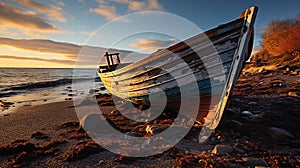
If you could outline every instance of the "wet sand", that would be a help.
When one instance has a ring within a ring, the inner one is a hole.
[[[207,143],[199,145],[196,140],[201,126],[195,124],[189,134],[174,147],[160,154],[148,157],[139,158],[125,157],[109,152],[91,140],[79,124],[72,101],[67,101],[36,106],[21,107],[16,112],[0,117],[0,167],[115,167],[230,167],[253,167],[257,166],[270,167],[299,167],[300,163],[300,128],[299,124],[300,112],[300,99],[297,95],[300,86],[299,75],[287,74],[281,74],[281,70],[272,72],[246,73],[240,77],[236,87],[221,123]],[[124,125],[125,121],[118,113],[110,113],[109,118],[118,125],[120,130],[125,132],[137,129],[135,125]],[[107,113],[115,110],[110,97],[104,96],[97,100]],[[165,111],[165,118],[161,118],[157,124],[166,125],[172,123],[173,114]],[[144,126],[140,125],[141,134],[145,133]],[[273,75],[281,80],[274,82]]]

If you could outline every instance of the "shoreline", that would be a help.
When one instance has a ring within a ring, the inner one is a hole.
[[[83,87],[86,86],[90,86],[84,84],[88,81],[83,81],[85,82],[80,82],[72,84],[58,86],[54,87],[42,88],[35,90],[28,91],[28,92],[1,98],[0,101],[0,116],[10,115],[8,114],[13,113],[17,110],[17,109],[26,106],[34,106],[64,101],[68,100],[72,100],[75,98],[87,98],[100,94],[106,93],[107,91],[103,89],[103,86],[101,86],[101,83],[95,83],[95,89],[94,87],[88,88]]]

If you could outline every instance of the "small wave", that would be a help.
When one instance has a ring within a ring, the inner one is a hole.
[[[0,98],[5,97],[10,97],[8,96],[19,94],[19,92],[11,91],[9,92],[0,92]]]
[[[33,89],[42,88],[51,87],[55,87],[63,85],[71,84],[73,82],[78,82],[88,80],[96,80],[93,78],[79,78],[75,79],[65,78],[63,79],[59,79],[51,81],[46,81],[31,83],[20,84],[16,85],[12,85],[5,88],[1,89],[1,91],[20,90]]]

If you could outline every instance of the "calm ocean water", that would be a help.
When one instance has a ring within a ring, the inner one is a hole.
[[[97,69],[75,69],[77,70],[69,69],[47,69],[25,68],[0,68],[0,101],[5,102],[11,102],[15,104],[15,105],[24,103],[31,104],[34,102],[50,102],[63,100],[70,99],[75,96],[85,96],[89,95],[91,89],[98,89],[103,86],[101,82],[95,82],[95,78],[97,78]]]

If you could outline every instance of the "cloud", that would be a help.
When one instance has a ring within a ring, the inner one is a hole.
[[[37,2],[33,0],[12,0],[16,3],[22,6],[32,9],[36,10],[38,13],[46,15],[50,20],[62,22],[66,22],[67,20],[67,19],[63,17],[62,12],[62,8],[58,6],[48,5],[42,4]],[[56,2],[61,6],[64,6],[64,3],[60,1]]]
[[[55,1],[57,5],[61,6],[65,6],[65,4],[61,1],[57,0]]]
[[[160,11],[164,9],[162,7],[157,0],[138,1],[136,0],[113,0],[111,1],[123,4],[127,4],[128,6],[128,10],[131,11],[141,11],[154,10],[158,10]]]
[[[34,37],[46,36],[43,34],[50,33],[57,33],[61,32],[61,31],[52,25],[48,23],[41,17],[35,13],[31,11],[25,11],[15,7],[8,5],[4,2],[0,2],[0,29],[8,29],[8,28],[12,29],[16,29],[28,36],[36,36]]]
[[[161,5],[159,4],[157,0],[138,1],[136,0],[110,0],[112,1],[97,0],[99,7],[97,8],[90,8],[89,11],[103,16],[107,19],[105,20],[112,20],[120,16],[117,11],[115,6],[110,2],[112,2],[120,4],[124,4],[127,5],[128,11],[142,11],[157,10],[162,11],[163,9]],[[119,20],[122,21],[129,22],[128,19],[122,19],[124,20]]]
[[[0,44],[5,45],[7,45],[23,49],[40,52],[52,53],[65,54],[67,57],[72,58],[74,59],[79,52],[81,47],[81,46],[73,44],[67,43],[55,42],[50,40],[32,39],[16,39],[4,38],[0,37]]]
[[[74,60],[70,60],[54,59],[48,59],[38,58],[26,57],[16,56],[0,55],[0,59],[9,59],[22,60],[26,61],[24,60],[35,61],[42,61],[52,63],[56,63],[68,65],[74,65],[75,63],[75,61]]]
[[[6,36],[15,37],[19,35],[19,33],[15,31],[12,31],[5,27],[1,27],[0,25],[0,29],[1,35]]]
[[[83,31],[79,33],[89,36],[91,36],[95,33],[93,32]]]
[[[97,8],[90,8],[89,10],[90,12],[98,14],[103,16],[107,19],[105,20],[112,20],[120,16],[116,13],[116,8],[113,6],[108,6],[100,4],[101,5]]]
[[[174,41],[173,39],[166,41],[157,40],[151,39],[137,39],[139,40],[135,43],[130,44],[129,46],[137,48],[140,50],[155,50],[161,48],[166,47],[173,43]]]
[[[77,65],[95,65],[98,61],[102,61],[102,63],[105,63],[105,60],[100,60],[104,54],[108,49],[100,47],[87,46],[83,46],[67,43],[57,42],[49,40],[33,39],[18,39],[4,38],[0,37],[0,47],[3,45],[10,46],[25,50],[34,52],[35,58],[22,57],[22,55],[17,55],[16,52],[4,54],[6,52],[0,52],[1,57],[0,58],[4,58],[5,54],[5,58],[10,58],[22,60],[26,60],[33,59],[41,61],[55,62],[59,63],[60,60],[62,60],[62,64],[66,64],[70,65],[76,61]],[[146,56],[146,55],[130,52],[132,51],[109,49],[109,52],[119,52],[121,56],[121,60],[126,57],[127,62],[134,61],[138,60]],[[45,59],[44,56],[47,56],[47,53],[54,54],[60,54],[60,59]],[[77,56],[80,55],[80,57]]]
[[[159,4],[157,0],[148,0],[148,2],[150,9],[155,10],[162,10],[162,6]]]

